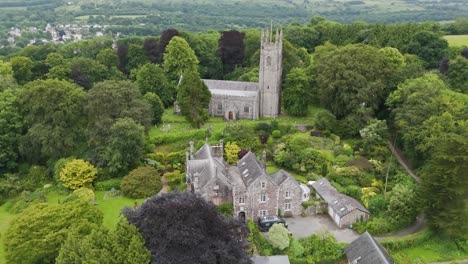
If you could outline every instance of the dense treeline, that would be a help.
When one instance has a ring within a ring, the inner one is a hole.
[[[332,139],[321,140],[321,146],[330,141],[334,152],[316,150],[315,145],[306,148],[302,137],[292,136],[276,147],[274,160],[279,165],[298,171],[309,170],[335,181],[350,195],[359,196],[380,211],[364,228],[388,231],[411,224],[419,210],[425,210],[431,227],[458,239],[462,247],[465,242],[467,209],[463,201],[467,196],[467,133],[468,47],[450,47],[442,37],[444,29],[440,24],[432,22],[385,25],[360,22],[344,25],[314,16],[307,24],[293,23],[284,28],[282,106],[285,114],[293,116],[308,116],[310,106],[320,106],[325,109],[316,113],[314,133],[340,138],[362,138],[362,154],[373,157],[376,163],[388,162],[387,138],[390,132],[423,176],[423,188],[398,178],[389,198],[375,194],[375,189],[383,189],[382,181],[351,166],[331,172],[327,156],[354,151],[334,144]],[[77,183],[77,195],[87,195],[92,181],[126,176],[129,184],[137,182],[135,169],[144,164],[155,146],[146,136],[151,127],[160,124],[164,108],[171,107],[177,98],[182,114],[193,127],[200,128],[208,119],[207,106],[211,96],[201,78],[258,81],[260,30],[192,33],[168,28],[159,36],[121,38],[116,41],[102,37],[61,45],[30,46],[8,53],[0,64],[0,197],[2,202],[25,191],[30,191],[51,181],[74,182],[73,177],[82,173],[93,176]],[[249,143],[241,142],[242,137],[252,135],[246,127],[229,127],[222,133],[243,147],[267,143],[270,132],[283,133],[275,124],[258,130],[264,131],[259,144],[255,138],[245,138]],[[90,239],[100,232],[111,235],[107,230],[91,231],[86,232]],[[61,241],[69,247],[75,240],[61,237]],[[134,234],[136,246],[142,243],[142,238]],[[37,259],[49,258],[51,253],[58,254],[57,246],[55,251]],[[31,209],[42,213],[46,206]],[[140,252],[143,259],[148,258],[148,252]],[[341,157],[342,164],[349,161],[347,157]],[[420,207],[414,200],[420,196]],[[306,142],[312,142],[307,134]]]

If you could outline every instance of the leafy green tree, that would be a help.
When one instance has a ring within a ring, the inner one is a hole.
[[[436,68],[440,60],[447,54],[448,50],[448,42],[440,36],[435,33],[427,31],[419,31],[412,36],[407,45],[402,48],[403,52],[417,55],[427,63],[428,68]]]
[[[144,142],[143,138],[144,134],[144,128],[132,119],[127,117],[121,119],[117,119],[110,129],[110,132],[106,148],[103,154],[103,157],[107,162],[108,167],[111,172],[124,172],[124,173],[138,165],[143,154],[144,146]]]
[[[58,66],[62,66],[65,64],[66,60],[60,53],[53,52],[48,54],[46,59],[45,62],[46,65],[51,68]]]
[[[32,74],[33,62],[30,58],[26,57],[18,56],[20,57],[14,57],[10,59],[10,63],[13,70],[13,75],[16,80],[19,84],[24,84],[31,80]]]
[[[131,44],[128,47],[128,61],[127,68],[130,72],[133,69],[137,69],[146,64],[150,62],[141,45]]]
[[[177,37],[173,37],[167,46],[164,55],[164,62],[163,66],[165,71],[168,75],[171,80],[178,80],[182,74],[184,80],[187,75],[198,73],[197,67],[199,62],[194,52],[183,38],[175,36]]]
[[[392,190],[389,197],[387,212],[391,223],[397,226],[404,227],[409,225],[415,221],[418,210],[417,206],[418,202],[418,195],[417,191],[412,186],[408,186],[401,184],[397,184]]]
[[[15,79],[13,76],[13,70],[10,63],[8,62],[4,62],[0,60],[0,92],[4,91],[10,88],[12,89],[16,88],[17,84]]]
[[[115,50],[111,48],[107,48],[99,51],[96,57],[97,62],[98,62],[103,65],[110,69],[110,68],[119,66],[119,60],[117,54]]]
[[[385,120],[372,119],[368,124],[368,125],[359,131],[360,135],[364,140],[364,149],[367,154],[374,157],[375,151],[380,147],[384,145],[385,146],[388,139],[388,130],[387,125]]]
[[[87,130],[88,138],[88,142],[97,154],[96,156],[100,156],[107,145],[111,132],[111,128],[117,119],[127,117],[131,118],[147,129],[150,127],[152,118],[151,107],[142,97],[137,87],[131,81],[104,81],[95,85],[87,94],[87,102],[85,108],[88,118],[88,125]],[[97,165],[101,166],[103,160],[98,157]]]
[[[19,113],[19,110],[16,105],[16,96],[11,90],[7,90],[0,93],[0,162],[0,172],[15,169],[17,165],[18,153],[18,139],[22,131],[22,118]]]
[[[278,250],[283,250],[288,247],[290,243],[289,234],[288,230],[285,228],[283,224],[275,224],[269,229],[268,234],[268,238],[271,245],[275,248],[280,249]]]
[[[221,79],[223,76],[223,69],[222,65],[221,60],[216,54],[218,47],[218,41],[220,37],[220,33],[216,31],[211,31],[207,33],[190,34],[183,32],[181,34],[185,40],[189,43],[190,47],[194,50],[195,54],[200,61],[198,67],[199,73],[202,78],[213,79]],[[257,50],[258,49],[259,41],[256,45]]]
[[[343,47],[316,57],[316,63],[321,66],[317,68],[317,81],[320,91],[321,104],[329,110],[340,119],[359,108],[366,107],[377,109],[382,101],[385,87],[385,75],[388,71],[385,66],[385,62],[383,57],[376,48],[370,46],[360,45],[348,45]]]
[[[152,263],[156,264],[171,263],[209,263],[242,264],[251,263],[246,251],[247,236],[245,224],[231,218],[226,218],[219,213],[213,203],[209,203],[203,198],[190,192],[174,192],[151,197],[135,210],[127,208],[123,211],[129,222],[133,224],[138,228],[145,240],[145,245],[152,253]]]
[[[457,120],[464,120],[464,116],[466,97],[465,95],[450,91],[445,84],[437,75],[431,74],[427,74],[422,77],[414,79],[410,79],[399,85],[397,90],[391,94],[387,99],[387,105],[392,108],[392,115],[395,121],[395,125],[402,136],[404,143],[405,150],[419,161],[430,156],[433,149],[437,147],[436,140],[440,137],[445,137],[446,133],[453,133],[457,128]]]
[[[211,94],[204,82],[200,78],[196,72],[186,72],[180,85],[177,97],[177,101],[181,111],[181,114],[190,122],[193,127],[198,128],[202,125],[207,121],[209,117],[206,108],[207,108],[211,98]],[[168,49],[170,48],[170,43]]]
[[[4,235],[5,256],[8,263],[53,263],[57,256],[62,245],[65,241],[71,229],[79,229],[81,234],[88,233],[97,225],[102,224],[103,214],[98,208],[87,202],[80,200],[76,200],[60,204],[55,204],[41,203],[28,208],[19,214],[11,223]]]
[[[320,37],[319,33],[314,27],[306,26],[294,25],[290,25],[284,29],[284,35],[287,40],[297,47],[302,47],[306,48],[309,52],[313,52],[316,46],[320,45]]]
[[[306,74],[304,70],[300,68],[293,68],[286,77],[284,88],[282,95],[282,99],[283,105],[286,111],[290,114],[294,116],[306,116],[308,112],[308,106],[310,94],[310,91],[308,86],[309,84]]]
[[[25,85],[18,93],[18,104],[24,118],[25,130],[26,132],[20,140],[20,152],[27,160],[41,162],[51,159],[56,159],[69,156],[77,149],[83,140],[84,133],[83,128],[85,120],[83,114],[83,105],[85,97],[85,93],[82,88],[74,84],[64,81],[50,79],[48,80],[36,80]]]
[[[449,134],[440,139],[438,146],[428,163],[423,167],[422,174],[423,186],[422,196],[424,203],[424,209],[426,213],[426,217],[431,228],[437,231],[442,231],[453,237],[460,237],[468,233],[468,225],[466,221],[468,214],[465,201],[468,196],[468,177],[466,172],[468,171],[468,142],[466,135],[468,126],[465,122],[460,124],[464,127],[465,135]]]
[[[150,92],[149,92],[144,95],[144,99],[151,105],[151,107],[153,114],[153,123],[156,125],[160,124],[162,120],[162,117],[164,113],[164,106],[158,95],[154,93]]]
[[[225,153],[227,162],[230,164],[235,164],[238,160],[238,155],[241,150],[241,148],[235,143],[237,142],[228,142],[224,148]]]
[[[110,231],[103,227],[97,227],[91,231],[89,235],[84,236],[80,234],[80,230],[75,229],[69,234],[67,239],[60,249],[59,254],[56,260],[56,264],[81,263],[91,263],[116,264],[120,263],[139,264],[150,263],[150,251],[145,247],[143,238],[136,227],[128,222],[124,217],[121,217],[115,230]]]
[[[462,57],[462,56],[458,56],[453,60],[451,60],[449,66],[447,75],[449,84],[451,89],[457,91],[467,94],[468,92],[468,59]]]
[[[157,170],[153,167],[147,166],[142,166],[144,167],[139,167],[133,170],[121,180],[121,189],[125,196],[132,198],[147,198],[159,193],[162,188],[162,183],[161,178]]]
[[[81,57],[75,57],[71,62],[71,70],[70,77],[74,82],[88,90],[92,87],[94,83],[105,80],[108,76],[108,72],[107,68],[103,65],[92,59]]]
[[[169,82],[164,72],[159,65],[148,63],[139,69],[136,75],[136,83],[142,95],[144,95],[149,92],[157,94],[163,103],[165,107],[171,106],[174,100],[173,98],[175,92]]]
[[[92,183],[96,177],[97,171],[92,164],[81,159],[76,159],[68,162],[64,165],[60,172],[60,179],[63,183],[64,186],[70,189],[74,190],[78,189],[82,187],[90,187]]]

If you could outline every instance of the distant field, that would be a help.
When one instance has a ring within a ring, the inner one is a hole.
[[[468,35],[448,35],[444,37],[448,42],[449,44],[449,46],[468,46]]]

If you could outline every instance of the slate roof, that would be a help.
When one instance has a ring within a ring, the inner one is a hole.
[[[360,202],[353,198],[343,194],[339,193],[330,183],[326,178],[321,178],[321,179],[312,184],[312,186],[316,191],[333,209],[340,217],[342,217],[355,210],[359,210],[368,214],[370,214],[369,212]]]
[[[260,162],[257,158],[253,153],[249,151],[238,163],[238,167],[241,175],[240,175],[246,187],[247,187],[259,177],[263,175],[267,175],[266,171],[265,170],[262,166]]]
[[[280,185],[289,178],[292,178],[292,176],[288,173],[282,169],[270,175],[273,179],[273,180],[278,186]]]
[[[276,256],[268,256],[270,257],[262,256],[255,256],[251,258],[254,264],[290,264],[290,262],[288,256],[284,255],[278,255]]]
[[[211,146],[208,144],[204,144],[195,154],[193,159],[187,161],[188,173],[192,175],[199,174],[198,181],[198,185],[202,188],[209,182],[214,178],[221,180],[224,184],[229,184],[229,181],[225,174],[226,172],[222,163],[218,160],[213,157],[211,151]]]
[[[382,264],[393,264],[394,262],[392,259],[382,246],[366,231],[366,232],[356,239],[349,244],[344,250],[346,256],[350,264],[373,264],[377,263]]]
[[[251,82],[233,81],[217,80],[213,80],[203,79],[203,81],[207,86],[209,90],[221,90],[242,91],[250,91],[257,92],[259,88],[259,87],[257,82]]]

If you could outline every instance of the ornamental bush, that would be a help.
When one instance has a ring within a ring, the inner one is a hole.
[[[123,178],[120,186],[121,190],[125,196],[132,198],[146,198],[154,195],[158,193],[162,188],[162,184],[160,176],[157,170],[153,167],[146,166],[142,166],[137,168],[133,170],[127,175]]]
[[[65,187],[74,190],[78,189],[82,187],[90,187],[95,178],[96,178],[97,172],[96,168],[90,163],[81,159],[75,159],[65,164],[60,172],[60,179]]]

